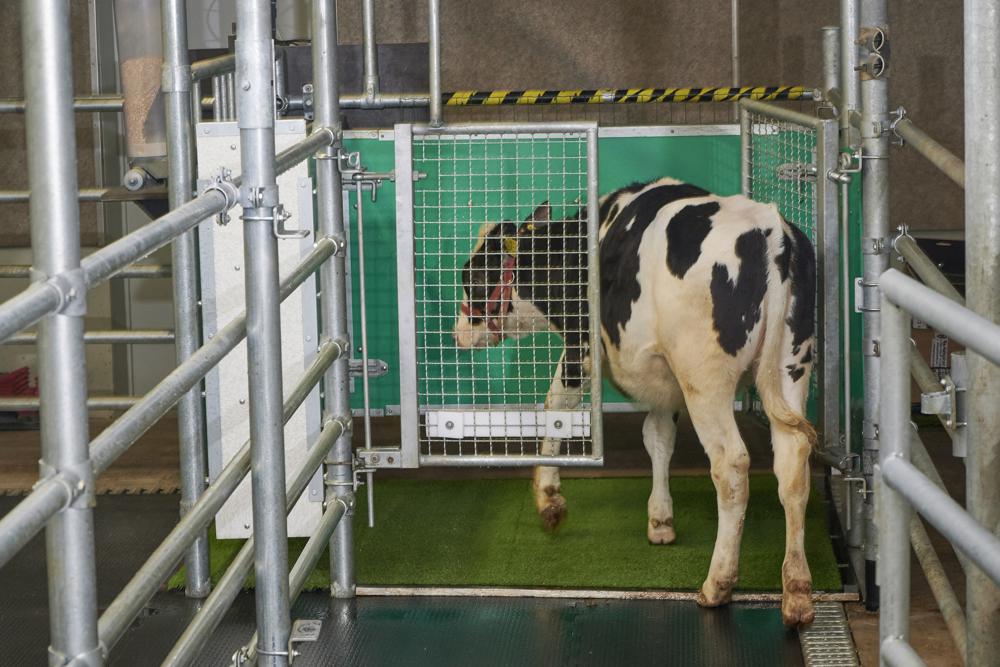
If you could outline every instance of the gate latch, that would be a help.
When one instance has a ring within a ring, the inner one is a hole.
[[[382,360],[378,359],[369,358],[368,363],[368,377],[370,378],[383,376],[387,374],[389,369],[388,363]],[[349,374],[353,377],[360,377],[363,373],[362,359],[351,358],[349,362]]]
[[[815,164],[795,163],[785,163],[776,167],[776,175],[779,180],[790,181],[815,181],[817,176],[817,168]]]

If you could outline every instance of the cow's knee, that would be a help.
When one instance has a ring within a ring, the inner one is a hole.
[[[717,491],[719,506],[727,508],[737,508],[746,505],[748,498],[748,474],[750,463],[749,455],[744,447],[736,451],[724,450],[711,457],[711,475]]]

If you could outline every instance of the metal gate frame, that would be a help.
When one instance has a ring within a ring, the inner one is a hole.
[[[413,137],[435,135],[524,135],[560,133],[585,135],[587,150],[587,216],[588,280],[587,293],[591,313],[598,313],[600,304],[597,124],[592,122],[557,123],[454,124],[440,126],[401,124],[395,126],[397,278],[399,306],[401,450],[399,467],[412,468],[429,465],[440,466],[599,466],[603,464],[602,395],[602,348],[599,316],[589,316],[589,339],[591,362],[590,387],[590,455],[499,454],[447,455],[423,454],[420,450],[421,412],[418,391],[414,201],[414,181],[421,176],[413,170]]]
[[[801,182],[810,183],[813,188],[813,237],[817,258],[817,344],[819,359],[814,367],[817,372],[818,429],[822,435],[822,448],[827,451],[839,449],[842,445],[841,410],[841,388],[842,366],[840,321],[841,285],[840,267],[841,247],[837,186],[831,175],[837,169],[839,152],[838,125],[836,120],[824,120],[775,105],[752,100],[740,100],[741,163],[742,191],[745,196],[755,200],[752,175],[755,149],[754,137],[758,135],[761,123],[775,127],[777,132],[788,130],[814,134],[813,164],[805,164],[795,177]],[[784,217],[780,202],[775,202]]]

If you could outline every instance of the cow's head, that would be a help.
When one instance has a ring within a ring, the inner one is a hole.
[[[462,301],[453,334],[456,344],[462,348],[485,347],[498,344],[510,334],[507,324],[516,296],[517,257],[519,241],[518,227],[514,222],[506,221],[498,224],[487,224],[480,229],[478,239],[470,257],[461,270]],[[550,206],[546,203],[539,206],[525,221],[543,222],[549,219]]]

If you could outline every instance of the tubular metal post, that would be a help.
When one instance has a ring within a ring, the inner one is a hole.
[[[863,204],[862,273],[863,298],[864,418],[862,429],[864,448],[862,462],[869,489],[873,489],[872,480],[873,467],[878,456],[880,361],[878,354],[880,323],[878,282],[881,275],[888,267],[889,259],[887,238],[889,234],[889,170],[888,160],[889,148],[888,83],[886,75],[877,78],[864,80],[860,84],[862,117],[861,130],[862,147],[866,158],[862,175]],[[865,583],[867,608],[874,609],[879,605],[874,573],[878,542],[873,495],[869,492],[866,506]],[[862,22],[864,26],[887,28],[887,0],[862,0]]]
[[[373,102],[379,95],[380,89],[378,65],[377,44],[375,29],[374,6],[374,0],[362,0],[363,36],[364,71],[364,92],[366,99]]]
[[[966,654],[966,625],[963,611],[939,558],[931,542],[926,529],[918,516],[912,516],[909,530],[912,547],[934,597],[946,626],[961,657],[964,665]]]
[[[965,0],[964,28],[965,88],[965,134],[966,298],[969,309],[993,322],[1000,322],[1000,190],[996,187],[1000,179],[1000,86],[996,69],[1000,53],[1000,6],[988,0]],[[995,535],[1000,529],[1000,417],[1000,369],[970,350],[968,357],[970,388],[967,404],[968,415],[966,473],[966,503],[971,516]],[[1000,654],[1000,588],[980,570],[973,568],[967,573],[967,624],[969,632],[967,654],[970,665],[983,665],[995,662]]]
[[[346,239],[343,215],[341,179],[337,163],[341,130],[338,90],[337,31],[335,0],[313,0],[313,54],[315,123],[332,129],[337,137],[337,146],[320,151],[316,164],[318,229],[320,234]],[[339,339],[351,340],[347,322],[347,279],[344,253],[339,253],[325,264],[321,273],[321,295],[322,327],[325,335]],[[339,522],[330,544],[331,593],[334,597],[349,598],[355,595],[352,508],[343,521]],[[339,437],[326,463],[327,501],[353,493],[353,453],[350,430]],[[346,355],[333,364],[324,379],[324,418],[351,414],[349,390],[349,359]]]
[[[860,10],[861,0],[840,0],[841,13],[840,18],[840,36],[841,42],[839,53],[841,61],[840,68],[840,83],[839,87],[842,101],[840,119],[842,145],[855,146],[859,144],[858,132],[851,124],[851,115],[860,108],[860,83],[857,71],[859,49],[856,43],[860,30]]]
[[[908,641],[909,623],[910,575],[909,531],[912,509],[908,501],[879,474],[878,478],[879,510],[879,534],[878,573],[881,595],[880,624],[880,642],[884,644],[887,640]],[[881,432],[880,464],[883,469],[888,461],[895,459],[908,461],[910,444],[909,401],[905,399],[909,391],[909,318],[905,310],[884,298],[882,308],[884,335],[882,339]]]
[[[841,65],[840,50],[840,26],[824,26],[822,30],[823,80],[823,93],[825,101],[827,91],[839,87],[841,75],[840,70]]]
[[[187,38],[187,18],[184,0],[161,0],[164,56],[162,89],[164,94],[168,151],[168,195],[170,208],[175,209],[192,199],[194,182],[193,129],[191,114],[191,82]],[[177,237],[172,245],[173,287],[176,359],[179,366],[192,356],[199,348],[195,233],[193,229]],[[182,518],[204,490],[207,473],[203,408],[200,385],[196,385],[177,403],[181,499],[180,512]],[[210,575],[207,532],[203,532],[193,543],[185,558],[185,592],[188,597],[203,598],[209,593]]]
[[[372,450],[370,396],[368,365],[369,354],[368,349],[367,322],[365,253],[364,248],[363,183],[359,181],[356,186],[358,260],[359,276],[360,324],[362,364],[363,415],[365,450]],[[367,472],[366,484],[368,523],[370,529],[374,527],[375,518],[374,509],[373,472]]]
[[[255,536],[256,612],[262,665],[285,666],[289,661],[290,614],[289,607],[284,442],[282,415],[282,382],[280,312],[277,239],[273,230],[278,202],[275,164],[272,18],[269,0],[246,0],[237,4],[236,62],[239,94],[237,118],[240,130],[243,185],[240,192],[243,211],[246,274],[247,340],[253,520]]]
[[[440,31],[439,25],[440,21],[440,0],[428,0],[429,24],[429,110],[430,124],[436,127],[442,125],[441,62]]]
[[[72,105],[73,95],[69,3],[62,0],[24,0],[21,5],[26,103],[26,132],[28,151],[31,235],[36,280],[71,271],[76,283],[60,312],[40,321],[38,349],[40,394],[46,408],[41,412],[41,478],[69,471],[79,480],[76,497],[47,523],[46,550],[50,628],[49,665],[100,665],[104,662],[97,640],[97,600],[93,517],[94,491],[88,449],[87,379],[83,336],[86,290],[80,270],[78,187],[75,160],[54,159],[56,155],[76,155],[75,122]]]

